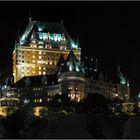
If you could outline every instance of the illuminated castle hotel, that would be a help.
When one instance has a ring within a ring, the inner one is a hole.
[[[62,55],[63,53],[64,59],[66,59],[71,49],[73,49],[75,55],[78,60],[80,61],[81,55],[81,50],[78,46],[78,44],[75,44],[66,30],[62,22],[61,23],[48,23],[35,21],[31,21],[31,18],[25,31],[21,37],[15,44],[15,48],[13,52],[13,68],[14,82],[16,82],[22,78],[26,76],[34,76],[41,75],[52,74],[56,73],[57,68],[56,66],[60,57],[61,53]]]
[[[34,21],[30,19],[28,25],[23,34],[15,44],[13,55],[13,69],[14,83],[8,90],[9,93],[14,93],[14,97],[18,98],[21,104],[28,103],[28,102],[32,103],[36,106],[41,106],[46,105],[47,102],[51,100],[53,95],[60,94],[60,95],[65,94],[72,100],[78,101],[82,101],[88,94],[92,94],[97,93],[102,95],[106,98],[113,99],[118,98],[124,101],[128,101],[130,97],[130,89],[129,84],[126,80],[121,72],[120,68],[118,68],[117,75],[114,81],[106,81],[104,76],[102,72],[97,69],[97,64],[91,61],[90,66],[87,62],[81,63],[81,49],[78,42],[74,42],[65,28],[63,22],[59,23],[53,23]]]

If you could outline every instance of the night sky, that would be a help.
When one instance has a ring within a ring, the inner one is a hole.
[[[99,67],[104,73],[109,74],[113,74],[116,70],[119,63],[121,68],[121,69],[125,76],[129,78],[131,89],[131,94],[136,95],[140,90],[140,53],[139,49],[140,45],[140,2],[85,2],[49,2],[0,2],[0,70],[6,67],[12,70],[12,53],[14,46],[15,39],[18,33],[21,34],[25,29],[28,23],[29,19],[29,14],[31,10],[32,20],[44,21],[49,22],[59,22],[63,19],[64,26],[68,31],[71,36],[76,39],[78,35],[81,48],[82,48],[82,56],[88,56],[88,58],[92,57],[93,59],[98,58],[99,63]]]

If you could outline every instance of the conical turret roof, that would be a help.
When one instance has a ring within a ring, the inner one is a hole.
[[[68,72],[69,71],[73,71],[82,72],[83,73],[82,67],[81,67],[80,63],[74,54],[75,53],[71,50],[66,60],[66,64]]]

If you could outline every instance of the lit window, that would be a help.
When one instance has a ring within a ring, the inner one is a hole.
[[[39,67],[39,70],[41,70],[41,67]]]
[[[35,69],[34,65],[32,68]]]
[[[116,98],[118,95],[119,94],[115,94]]]
[[[71,98],[74,99],[75,98],[75,94],[71,94]]]
[[[48,62],[45,63],[48,64]]]
[[[57,41],[57,37],[54,37],[54,41]]]
[[[39,50],[39,54],[42,54],[41,50],[40,52]]]
[[[39,56],[39,59],[42,59],[42,56]]]
[[[32,73],[35,73],[35,71],[32,71]]]
[[[32,57],[35,58],[34,54]]]
[[[43,66],[43,70],[46,70],[45,66],[44,68]]]
[[[43,62],[41,61],[37,62],[40,64]]]
[[[50,65],[52,65],[52,62],[50,62]]]
[[[43,75],[47,74],[45,73],[47,72],[43,72]]]
[[[43,42],[39,41],[39,44],[43,44]]]
[[[77,101],[79,102],[80,101],[80,97],[79,96]]]
[[[62,40],[61,39],[61,37],[58,37],[58,41]]]
[[[35,60],[31,61],[34,63],[35,63]]]
[[[42,48],[44,47],[40,45],[37,47]]]
[[[34,48],[38,47],[36,46],[38,45],[33,45]]]
[[[40,102],[42,102],[42,99],[40,99]]]
[[[41,75],[41,71],[39,71],[39,75]]]

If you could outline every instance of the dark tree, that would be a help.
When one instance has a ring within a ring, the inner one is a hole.
[[[86,111],[91,111],[108,113],[109,109],[108,110],[108,105],[107,100],[104,98],[105,97],[99,94],[95,93],[96,94],[92,94],[88,95],[84,102],[85,107]]]

